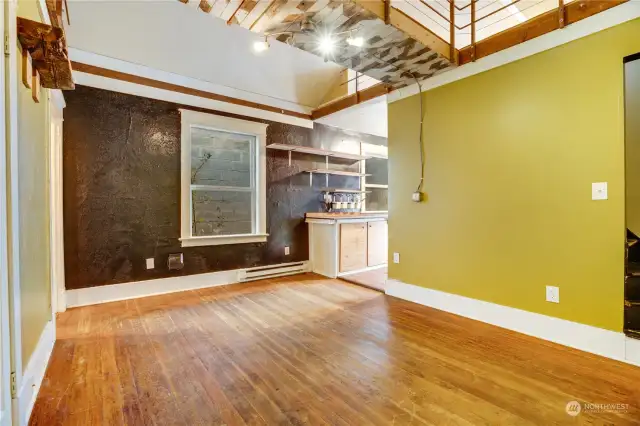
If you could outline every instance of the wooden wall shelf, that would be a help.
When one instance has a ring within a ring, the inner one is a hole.
[[[272,149],[316,155],[336,158],[356,160],[364,160],[372,157],[369,156],[365,156],[357,154],[353,154],[336,151],[307,147],[283,144],[274,143],[274,144],[267,145],[267,148]]]
[[[64,29],[19,17],[17,23],[18,38],[23,50],[29,54],[33,68],[37,71],[41,86],[50,89],[75,90],[75,85],[72,78],[72,69],[68,56]]]
[[[315,173],[331,175],[353,176],[362,177],[367,175],[358,172],[342,171],[337,170],[319,169],[313,169],[311,170],[306,170],[305,172],[311,173]]]
[[[322,190],[323,192],[336,193],[345,193],[360,194],[369,193],[372,191],[364,191],[356,189],[347,189],[327,188],[323,188]]]

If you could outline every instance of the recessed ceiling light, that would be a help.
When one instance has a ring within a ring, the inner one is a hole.
[[[254,42],[253,47],[254,52],[259,53],[263,52],[269,49],[269,43],[267,39],[263,40]]]
[[[355,47],[361,47],[364,45],[364,41],[363,37],[350,37],[346,39],[347,44],[348,44]]]
[[[320,39],[319,46],[319,50],[324,54],[329,54],[333,52],[335,46],[335,42],[330,35],[326,35],[328,36],[324,36]]]

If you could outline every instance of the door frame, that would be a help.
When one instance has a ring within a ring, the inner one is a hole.
[[[63,118],[63,110],[66,104],[61,90],[49,90],[50,142],[50,187],[49,191],[50,201],[50,242],[51,264],[51,296],[52,318],[55,324],[55,313],[66,311],[65,285],[64,252],[63,192],[63,138],[62,134]]]
[[[4,54],[5,62],[5,97],[6,101],[5,110],[5,118],[7,151],[6,165],[7,187],[7,218],[9,290],[9,302],[11,349],[11,369],[13,378],[12,419],[15,424],[21,424],[18,395],[21,388],[23,379],[22,348],[20,276],[20,217],[19,204],[18,159],[19,151],[18,140],[18,74],[16,65],[18,52],[17,27],[17,0],[5,0],[5,33],[9,55]]]
[[[10,426],[12,422],[11,353],[9,289],[9,252],[7,187],[7,173],[0,173],[0,426]],[[0,68],[0,99],[4,100],[0,104],[0,134],[3,142],[0,151],[0,161],[3,171],[7,164],[7,144],[8,128],[6,124],[6,91],[7,87],[6,70],[10,65],[8,59],[3,53]],[[5,15],[6,4],[0,5],[0,30],[4,39],[6,22]]]

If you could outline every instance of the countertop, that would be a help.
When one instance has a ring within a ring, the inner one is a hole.
[[[342,213],[320,212],[308,212],[305,217],[308,219],[332,219],[336,220],[345,219],[367,219],[372,218],[381,219],[385,219],[388,217],[388,213],[384,212],[380,213],[373,213],[375,212],[367,213]]]

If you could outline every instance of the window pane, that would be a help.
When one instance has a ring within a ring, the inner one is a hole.
[[[366,211],[388,211],[388,189],[384,188],[366,188],[366,190],[371,192],[366,194]]]
[[[193,211],[192,236],[208,236],[242,234],[253,234],[252,211],[252,193],[245,191],[192,190]]]
[[[252,187],[253,146],[256,137],[220,131],[193,127],[191,131],[191,183],[202,185],[242,187]]]
[[[372,158],[365,160],[365,173],[372,176],[366,176],[366,183],[369,184],[388,185],[388,160],[381,158]]]

